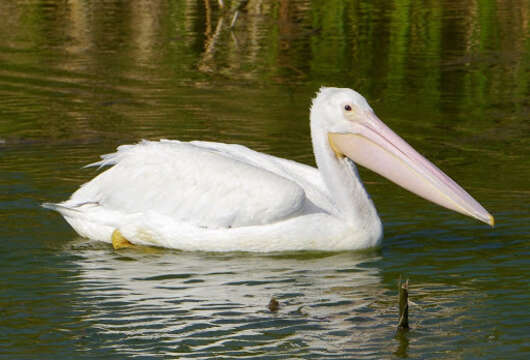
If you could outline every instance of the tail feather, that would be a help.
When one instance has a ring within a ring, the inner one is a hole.
[[[56,211],[60,211],[58,210],[65,207],[59,204],[53,203],[49,203],[46,202],[41,204],[41,206],[44,208]]]
[[[90,205],[88,204],[96,205],[100,205],[96,202],[84,202],[82,203],[64,205],[66,204],[48,203],[43,203],[40,205],[44,208],[56,211],[60,213],[64,216],[70,216],[74,214],[78,214],[82,213],[82,211],[78,209],[80,207],[84,205]]]

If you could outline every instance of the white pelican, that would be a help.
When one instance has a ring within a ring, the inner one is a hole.
[[[210,142],[144,141],[137,144],[120,146],[115,153],[102,156],[102,160],[88,166],[113,166],[79,188],[66,202],[42,205],[61,213],[69,224],[82,236],[106,242],[162,246],[184,250],[233,251],[335,250],[358,249],[377,246],[382,240],[382,225],[375,208],[359,177],[354,163],[367,167],[412,192],[437,204],[493,225],[494,218],[461,187],[416,151],[382,122],[360,94],[350,89],[321,88],[311,106],[310,121],[313,148],[318,169],[292,161],[256,152],[244,146]]]

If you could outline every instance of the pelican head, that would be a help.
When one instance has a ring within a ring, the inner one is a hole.
[[[322,88],[314,99],[311,111],[311,124],[312,132],[326,141],[328,149],[333,152],[337,159],[348,158],[354,162],[375,172],[406,189],[432,202],[449,209],[477,219],[490,225],[494,226],[494,218],[474,199],[461,187],[433,164],[417,152],[411,146],[395,133],[378,118],[363,96],[351,89],[331,88]]]

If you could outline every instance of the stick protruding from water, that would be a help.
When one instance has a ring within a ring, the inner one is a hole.
[[[400,276],[399,283],[399,318],[398,329],[409,329],[408,314],[408,279],[403,282]]]
[[[278,301],[273,297],[272,297],[267,307],[272,312],[277,312],[279,308],[280,305]]]

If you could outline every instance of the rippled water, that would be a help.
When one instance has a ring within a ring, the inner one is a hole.
[[[455,3],[339,1],[248,1],[229,30],[238,4],[225,0],[228,9],[220,10],[217,1],[16,1],[0,0],[0,33],[0,282],[0,357],[8,359],[83,358],[368,358],[468,359],[529,358],[529,233],[530,194],[529,131],[530,66],[529,9],[527,1],[490,1]],[[310,100],[320,85],[349,86],[361,91],[384,121],[471,192],[497,218],[494,229],[431,204],[362,169],[361,174],[383,220],[386,234],[381,248],[363,252],[250,254],[246,253],[196,253],[150,248],[113,251],[108,245],[77,237],[58,215],[40,208],[42,202],[63,200],[98,171],[81,167],[121,144],[148,138],[200,139],[244,144],[258,150],[313,165],[307,117]],[[397,332],[397,279],[410,278],[410,332]],[[272,296],[281,303],[278,312],[272,312],[266,307]]]

